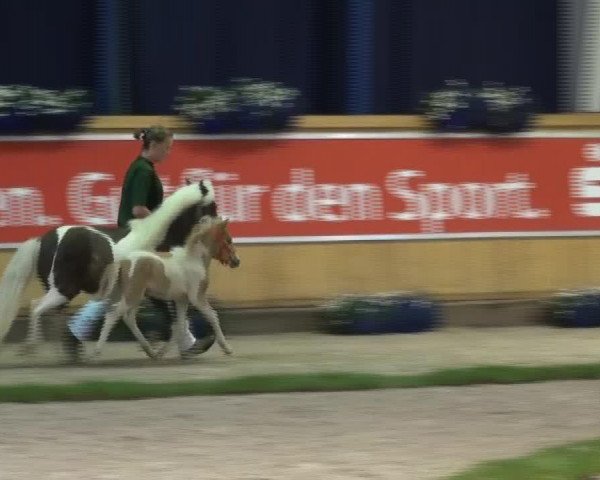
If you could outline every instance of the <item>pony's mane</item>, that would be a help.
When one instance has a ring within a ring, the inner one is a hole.
[[[184,205],[187,206],[180,211],[202,201],[203,207],[215,202],[215,198],[214,189],[210,180],[202,180],[202,184],[205,188],[205,192],[195,183],[182,187],[166,198],[159,208],[146,217],[141,219],[133,219],[128,222],[128,226],[131,231],[142,228],[146,225],[156,222],[157,217],[163,216],[174,207]]]
[[[171,223],[186,209],[196,204],[205,206],[215,202],[214,188],[209,180],[203,180],[199,183],[195,183],[182,187],[165,199],[159,208],[143,219],[134,219],[129,222],[130,233],[116,244],[116,252],[121,253],[136,250],[153,250],[158,247],[165,237]]]

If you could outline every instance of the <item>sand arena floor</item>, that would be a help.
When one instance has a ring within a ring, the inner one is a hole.
[[[217,479],[221,480],[390,479],[437,479],[462,470],[481,460],[505,458],[529,453],[537,449],[600,436],[600,380],[509,386],[488,386],[339,393],[257,395],[249,396],[185,398],[134,401],[31,405],[4,404],[0,406],[0,480],[136,479],[161,480]]]

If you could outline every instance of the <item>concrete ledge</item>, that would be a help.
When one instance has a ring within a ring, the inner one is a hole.
[[[518,300],[456,301],[442,303],[444,325],[455,327],[507,327],[536,325],[544,322],[544,304],[538,299],[520,299]],[[219,309],[223,329],[227,335],[248,335],[305,332],[319,332],[320,322],[318,307],[289,307],[291,308]],[[45,339],[58,340],[66,319],[72,313],[71,309],[45,317],[43,323],[43,334]],[[26,316],[20,316],[13,325],[7,337],[7,342],[21,342],[25,337],[28,322]]]
[[[520,299],[518,300],[459,301],[443,303],[442,308],[445,321],[449,326],[466,327],[500,327],[531,326],[544,322],[545,308],[544,303],[536,299]]]
[[[419,130],[427,128],[427,122],[425,117],[421,115],[309,115],[296,117],[294,131],[359,130]],[[177,132],[188,132],[193,130],[191,124],[182,117],[170,115],[157,115],[153,116],[135,115],[115,115],[111,116],[91,116],[86,120],[85,131],[90,132],[133,132],[135,129],[154,124],[161,124]],[[562,129],[577,130],[600,129],[600,114],[596,113],[561,113],[536,115],[533,127],[537,129]]]

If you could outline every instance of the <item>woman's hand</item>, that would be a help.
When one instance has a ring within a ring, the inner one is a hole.
[[[151,213],[149,209],[147,207],[143,206],[134,206],[132,212],[135,218],[139,218],[139,219],[147,217]]]

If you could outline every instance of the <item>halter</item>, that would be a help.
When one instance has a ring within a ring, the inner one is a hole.
[[[214,258],[224,265],[228,265],[230,263],[230,259],[232,251],[231,245],[228,244],[225,240],[225,234],[220,228],[214,235],[215,242],[218,244],[218,248],[213,258]]]

